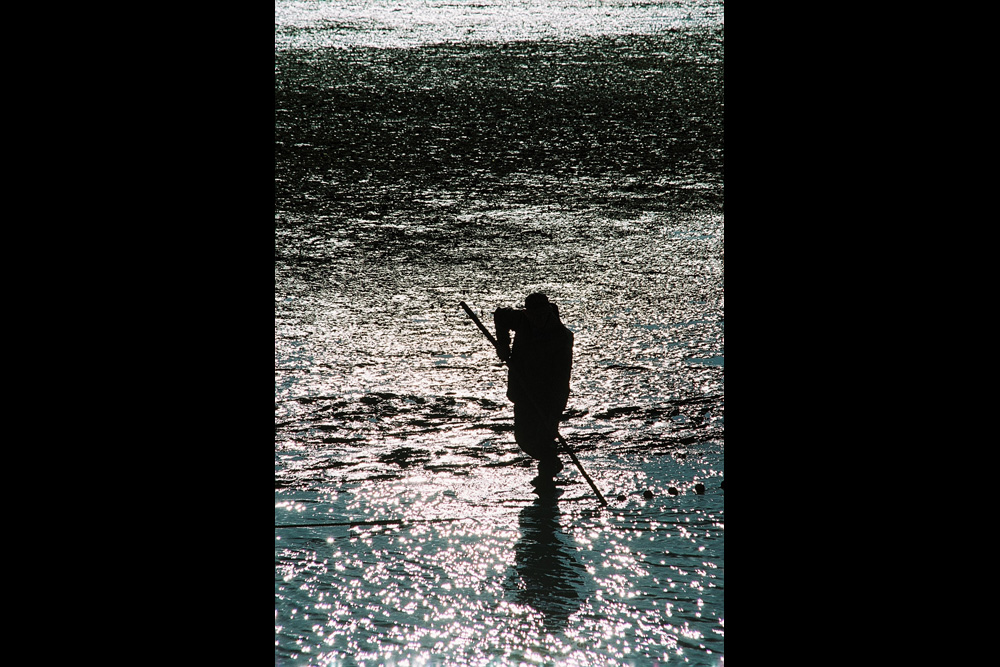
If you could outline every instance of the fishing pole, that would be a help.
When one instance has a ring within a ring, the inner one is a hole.
[[[556,437],[591,488],[597,496],[603,506],[607,507],[608,503],[596,485],[587,473],[570,445],[557,430]],[[496,349],[498,345],[496,340],[475,314],[463,300],[460,305]],[[509,365],[504,359],[500,361],[507,366],[513,376],[520,382],[520,377],[516,370]],[[531,403],[540,414],[543,414],[541,408],[530,394],[527,394]],[[522,386],[527,386],[523,381]]]

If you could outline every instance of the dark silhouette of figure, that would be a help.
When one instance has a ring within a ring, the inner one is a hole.
[[[565,538],[560,538],[559,510],[554,496],[542,496],[522,511],[519,517],[521,536],[515,546],[515,565],[507,586],[515,601],[533,608],[543,616],[543,624],[547,632],[555,634],[565,626],[570,615],[580,607],[580,590],[584,584],[584,568],[574,557]]]
[[[558,425],[568,400],[572,361],[573,333],[562,324],[555,304],[550,303],[544,294],[532,293],[525,300],[525,309],[498,308],[494,313],[498,356],[509,366],[507,397],[514,403],[514,436],[519,448],[538,462],[538,476],[531,482],[539,492],[551,492],[554,488],[554,478],[563,467],[558,457],[556,443]],[[510,331],[515,331],[512,348]]]

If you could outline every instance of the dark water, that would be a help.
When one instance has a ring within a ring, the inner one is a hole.
[[[323,524],[275,530],[275,664],[568,664],[721,664],[724,651],[724,415],[723,10],[720,2],[276,2],[275,72],[275,525]],[[533,467],[512,442],[512,409],[504,397],[504,373],[484,338],[457,305],[464,299],[486,320],[497,305],[518,305],[536,289],[547,292],[576,336],[572,393],[561,430],[611,505],[605,510],[568,460],[558,501],[539,503],[529,490]]]

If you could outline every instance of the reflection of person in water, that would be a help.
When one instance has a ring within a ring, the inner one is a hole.
[[[521,536],[515,547],[515,574],[511,586],[515,601],[533,608],[543,615],[545,630],[554,634],[566,626],[569,615],[579,607],[580,589],[583,585],[583,569],[570,552],[564,541],[559,537],[560,529],[557,503],[551,500],[540,499],[522,511],[519,517]]]
[[[568,400],[572,360],[573,334],[559,319],[558,308],[542,293],[532,293],[525,299],[525,309],[498,308],[494,314],[498,356],[510,367],[507,396],[514,404],[514,435],[519,448],[538,462],[538,475],[532,482],[540,492],[554,489],[554,478],[563,467],[557,455],[556,444],[558,425]],[[510,331],[515,332],[512,350]]]

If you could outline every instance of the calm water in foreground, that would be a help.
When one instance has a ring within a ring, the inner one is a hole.
[[[724,665],[724,419],[723,2],[315,0],[275,3],[275,665]],[[494,307],[519,305],[535,289],[547,292],[576,336],[572,392],[561,431],[611,505],[605,509],[568,459],[558,498],[542,502],[531,493],[532,463],[515,447],[503,369],[486,341],[457,305],[464,300],[488,321]]]

